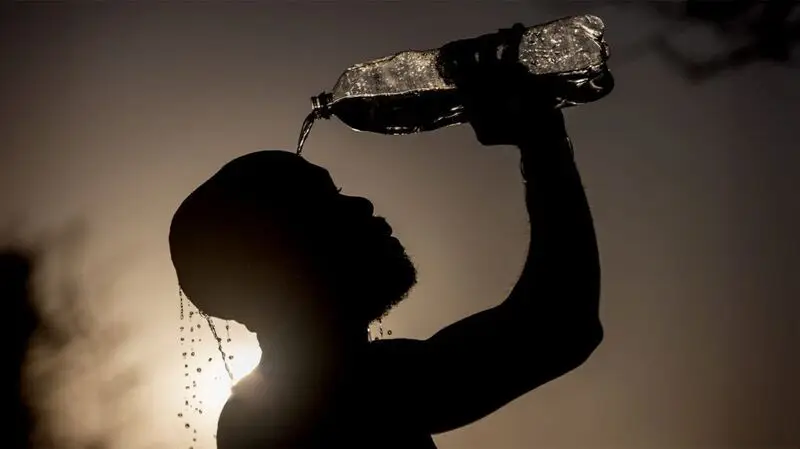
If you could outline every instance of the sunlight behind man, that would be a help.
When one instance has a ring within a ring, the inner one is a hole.
[[[247,331],[246,327],[234,322],[230,322],[231,330],[231,342],[223,345],[227,365],[230,370],[231,377],[228,373],[225,366],[221,359],[222,355],[217,350],[216,359],[220,362],[214,363],[209,374],[214,382],[208,382],[200,393],[206,398],[203,402],[214,408],[221,408],[230,396],[232,387],[254,370],[260,361],[262,353],[255,335]]]
[[[199,370],[190,365],[189,372],[189,383],[192,387],[190,395],[186,398],[189,402],[191,408],[203,409],[203,416],[217,416],[232,392],[232,387],[253,371],[260,361],[262,352],[255,335],[249,332],[247,328],[233,321],[225,322],[212,318],[216,328],[225,328],[226,323],[229,327],[229,333],[221,336],[221,344],[225,359],[216,344],[212,344],[214,338],[205,338],[193,348],[197,359],[202,361],[199,365]]]
[[[233,386],[253,371],[260,361],[262,352],[257,342],[251,342],[251,343],[240,345],[239,348],[234,350],[235,355],[234,359],[228,361],[229,366],[233,375]]]
[[[182,316],[179,332],[180,351],[183,355],[182,396],[177,414],[181,428],[185,432],[183,441],[192,447],[214,447],[217,421],[235,385],[250,374],[259,365],[262,352],[255,334],[239,323],[201,315],[190,301],[183,301]]]

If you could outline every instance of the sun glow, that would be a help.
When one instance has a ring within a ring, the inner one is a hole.
[[[233,383],[234,385],[247,375],[252,372],[259,363],[261,358],[261,350],[257,343],[240,346],[242,347],[235,351],[235,359],[227,361],[233,375]]]
[[[261,352],[256,336],[238,323],[212,319],[198,323],[198,313],[187,313],[188,323],[183,323],[183,346],[182,350],[184,374],[180,377],[184,380],[182,406],[178,414],[189,447],[214,447],[216,434],[217,422],[224,406],[231,394],[233,386],[252,372],[260,364]],[[212,335],[211,329],[216,329],[217,335]]]
[[[256,335],[248,331],[247,327],[232,321],[219,320],[204,314],[185,298],[181,292],[179,340],[183,362],[183,408],[177,415],[184,421],[184,429],[189,432],[192,443],[212,436],[218,418],[236,383],[249,375],[260,364],[261,352]]]
[[[204,348],[209,360],[208,367],[202,372],[204,379],[197,384],[197,393],[198,399],[202,400],[204,406],[214,410],[221,410],[231,393],[233,387],[241,380],[250,374],[259,364],[262,353],[254,334],[249,333],[243,325],[231,324],[231,342],[226,344],[225,338],[223,338],[223,352],[226,359],[224,364],[218,348]]]

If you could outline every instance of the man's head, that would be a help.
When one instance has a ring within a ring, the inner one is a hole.
[[[234,159],[198,188],[182,203],[173,217],[169,238],[171,255],[181,286],[189,298],[204,312],[217,317],[236,320],[261,333],[291,322],[312,325],[331,323],[365,327],[403,299],[416,281],[415,269],[384,219],[373,217],[373,205],[367,199],[342,195],[327,171],[292,153],[281,151],[262,151]]]

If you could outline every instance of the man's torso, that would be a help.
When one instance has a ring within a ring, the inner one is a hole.
[[[386,449],[437,449],[432,438],[414,418],[419,414],[411,407],[423,405],[403,401],[397,389],[405,379],[399,377],[399,369],[392,365],[403,362],[394,358],[389,346],[379,342],[372,343],[367,355],[342,386],[332,395],[322,394],[309,385],[304,388],[280,388],[276,385],[270,385],[268,373],[255,372],[236,386],[234,394],[223,409],[217,433],[219,449],[325,448],[344,447],[351,449],[380,447]]]

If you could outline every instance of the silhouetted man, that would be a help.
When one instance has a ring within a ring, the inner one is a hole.
[[[435,448],[431,435],[456,429],[479,420],[533,389],[580,366],[601,342],[603,330],[598,316],[599,288],[599,260],[591,215],[560,112],[537,107],[510,84],[478,79],[462,90],[471,125],[483,145],[513,145],[520,149],[530,227],[528,256],[517,284],[503,303],[448,326],[426,340],[400,339],[368,340],[367,326],[404,298],[415,283],[415,269],[385,219],[373,216],[373,206],[367,199],[342,195],[327,171],[289,152],[267,151],[246,155],[229,163],[181,203],[170,229],[170,247],[179,282],[187,295],[204,313],[241,322],[257,334],[263,353],[261,365],[237,386],[221,414],[217,436],[219,449],[272,448]]]

